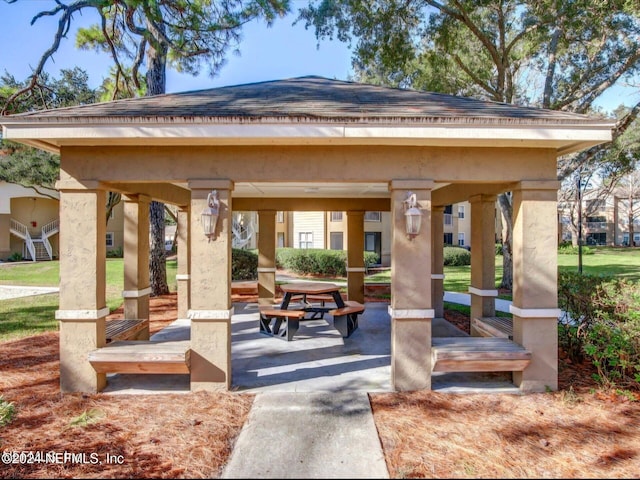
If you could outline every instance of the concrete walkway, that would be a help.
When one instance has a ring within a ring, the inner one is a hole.
[[[238,438],[229,461],[222,474],[222,478],[293,478],[297,479],[314,478],[389,478],[388,472],[366,392],[314,393],[265,392],[256,396],[249,417]]]

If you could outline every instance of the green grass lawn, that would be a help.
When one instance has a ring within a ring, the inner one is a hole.
[[[57,322],[55,318],[55,312],[59,307],[59,295],[55,293],[0,301],[0,341],[19,338],[43,332],[57,329]],[[0,266],[0,285],[51,286],[59,286],[59,261],[9,265]],[[123,304],[122,293],[124,286],[124,274],[123,259],[107,259],[106,266],[106,302],[111,312]],[[175,260],[167,261],[167,280],[171,291],[176,291],[176,278],[177,264]]]
[[[621,276],[633,281],[640,281],[640,248],[591,247],[595,253],[588,255],[583,255],[583,272],[587,274]],[[470,284],[471,271],[470,266],[444,266],[444,273],[445,277],[444,285],[445,291],[460,292],[467,292]],[[558,254],[558,271],[578,271],[578,255],[572,254]],[[367,276],[365,283],[390,283],[390,271],[388,270]],[[496,288],[500,285],[502,278],[502,256],[496,256],[495,260],[496,270]]]

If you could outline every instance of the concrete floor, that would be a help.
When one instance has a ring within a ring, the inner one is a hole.
[[[302,322],[294,340],[289,342],[281,338],[267,336],[259,332],[257,303],[235,303],[232,321],[232,390],[239,392],[340,392],[351,391],[382,392],[391,391],[390,342],[390,318],[387,312],[388,303],[367,303],[365,313],[360,317],[359,328],[346,340],[334,329],[331,321],[321,319]],[[507,393],[518,394],[519,390],[512,384],[510,374],[433,373],[432,389],[436,391],[458,393]],[[189,375],[108,375],[108,385],[104,392],[113,394],[189,392]],[[155,340],[170,339],[189,339],[189,320],[179,320],[151,338]],[[433,336],[465,336],[466,334],[442,319],[434,319],[432,326]]]

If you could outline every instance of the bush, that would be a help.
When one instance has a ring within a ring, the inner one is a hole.
[[[320,275],[334,277],[342,277],[346,276],[346,272],[347,252],[342,250],[306,249],[286,248],[279,248],[276,252],[276,267],[287,269],[297,274],[304,275]],[[377,255],[373,252],[363,252],[363,257],[365,268],[366,268],[376,263]]]
[[[471,253],[466,249],[461,247],[451,246],[445,246],[443,255],[444,261],[444,266],[459,266],[470,265],[471,261]]]
[[[107,249],[106,256],[108,258],[123,258],[123,249],[120,247],[116,248],[115,248],[108,250]]]
[[[597,369],[596,380],[603,386],[610,387],[617,385],[636,388],[640,387],[640,284],[619,278],[581,274],[572,272],[559,274],[559,305],[568,315],[559,321],[559,342],[573,361],[581,361],[585,358],[589,358]]]
[[[13,403],[6,401],[0,394],[0,427],[7,425],[13,420],[15,413],[15,407]]]
[[[578,246],[573,246],[572,244],[563,242],[563,243],[559,245],[558,249],[558,253],[563,254],[578,255],[579,251]],[[595,253],[594,249],[587,247],[583,245],[582,248],[582,255],[590,255]]]
[[[24,259],[21,253],[17,252],[15,252],[9,256],[7,260],[10,262],[19,262],[24,260]]]
[[[495,255],[499,255],[502,256],[503,254],[503,244],[499,243],[496,243],[495,246]]]
[[[257,280],[258,254],[254,251],[242,249],[232,249],[232,280]]]

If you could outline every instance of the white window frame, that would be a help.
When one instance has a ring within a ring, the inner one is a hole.
[[[365,211],[364,217],[364,221],[375,222],[381,222],[381,212],[379,211]]]
[[[464,205],[459,205],[458,208],[458,218],[460,219],[464,219],[465,217],[465,209]]]
[[[277,223],[284,223],[284,211],[277,211],[276,218]]]
[[[304,249],[314,248],[313,247],[313,232],[299,232],[299,248]]]
[[[463,232],[459,232],[458,235],[458,246],[464,246],[465,244],[465,233]]]
[[[337,212],[333,211],[331,212],[330,221],[333,222],[341,222],[343,219],[343,212]]]
[[[113,248],[115,243],[114,240],[115,240],[114,236],[114,232],[106,232],[106,247],[109,248]]]

